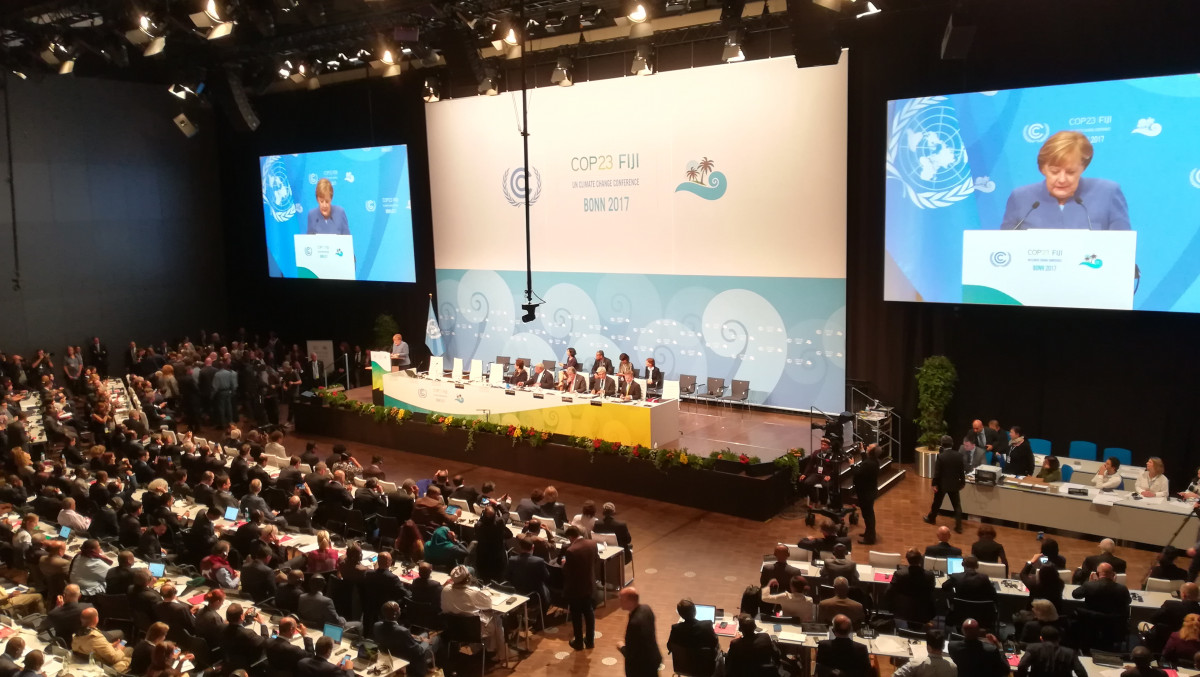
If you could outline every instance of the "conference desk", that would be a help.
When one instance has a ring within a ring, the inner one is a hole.
[[[1059,483],[1044,485],[1045,489],[1006,480],[997,486],[978,484],[970,476],[961,493],[962,509],[965,514],[1010,521],[1020,524],[1080,533],[1161,547],[1169,544],[1186,549],[1196,544],[1198,524],[1185,526],[1172,541],[1172,536],[1191,513],[1194,502],[1187,502],[1174,498],[1135,498],[1127,491],[1101,492],[1089,484]],[[1068,489],[1086,489],[1087,495],[1070,495]]]
[[[471,419],[481,419],[496,423],[529,427],[557,434],[600,439],[630,445],[637,444],[655,448],[678,439],[680,430],[678,421],[679,401],[675,399],[658,402],[637,401],[623,402],[618,399],[532,388],[498,387],[475,381],[459,381],[412,377],[403,372],[391,372],[382,375],[384,404],[423,413],[433,412]]]
[[[997,606],[1002,618],[1008,618],[1016,611],[1027,607],[1029,599],[1028,590],[1019,579],[990,578],[997,589]],[[1133,622],[1149,621],[1164,602],[1172,598],[1171,593],[1137,590],[1136,586],[1127,586],[1136,597],[1131,599],[1130,616]],[[888,567],[877,567],[859,563],[857,567],[860,582],[869,588],[877,602],[881,600],[895,569]],[[799,569],[815,590],[821,574],[821,568],[807,560],[789,560],[788,564]],[[1063,602],[1066,609],[1081,605],[1084,600],[1072,598],[1072,594],[1079,586],[1072,584],[1065,584],[1063,594]],[[935,600],[946,600],[941,586],[949,576],[939,573],[936,578]]]

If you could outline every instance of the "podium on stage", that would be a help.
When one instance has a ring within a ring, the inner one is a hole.
[[[352,235],[316,234],[296,234],[294,237],[297,272],[299,278],[331,279],[352,280],[356,279],[356,270]]]
[[[1029,230],[968,230],[963,232],[962,282],[964,303],[1132,310],[1135,282],[1136,232],[1057,229],[1033,229]],[[939,265],[935,260],[928,265]]]

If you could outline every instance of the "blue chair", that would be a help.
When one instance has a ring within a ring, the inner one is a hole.
[[[1123,465],[1132,465],[1132,455],[1131,450],[1123,448],[1106,448],[1103,452],[1102,456],[1099,460],[1106,460],[1109,456],[1114,457]]]
[[[1061,479],[1062,482],[1070,482],[1074,471],[1073,467],[1067,464],[1060,465]]]
[[[1051,443],[1046,439],[1028,438],[1031,450],[1036,455],[1051,455]]]
[[[1089,441],[1070,441],[1068,455],[1071,458],[1092,461],[1097,461],[1098,445]]]

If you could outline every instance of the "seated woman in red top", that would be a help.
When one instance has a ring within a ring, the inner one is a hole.
[[[316,533],[317,549],[306,554],[306,565],[305,569],[307,573],[322,573],[332,571],[337,567],[339,556],[337,551],[332,548],[328,531],[322,530]]]

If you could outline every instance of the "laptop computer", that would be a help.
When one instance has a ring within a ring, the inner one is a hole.
[[[71,532],[71,528],[66,526],[61,526],[59,532],[59,537],[66,539],[70,537]]]
[[[225,520],[232,521],[237,521],[239,511],[237,507],[233,506],[227,507],[223,516]]]
[[[716,606],[696,604],[696,621],[715,621],[716,617]]]
[[[325,624],[322,631],[323,635],[327,636],[336,643],[340,642],[342,640],[343,632],[343,628],[339,626],[331,624]]]
[[[162,577],[165,573],[165,563],[152,563],[148,563],[148,570],[151,575],[156,578]]]
[[[947,557],[947,575],[958,573],[962,573],[964,570],[962,557]]]
[[[460,508],[456,506],[447,506],[444,511],[449,515],[453,516],[459,514]]]

